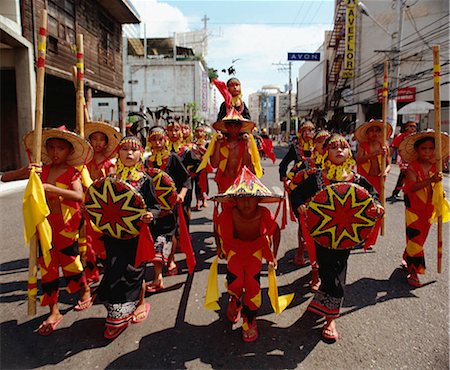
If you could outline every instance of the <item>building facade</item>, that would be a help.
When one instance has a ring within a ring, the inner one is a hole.
[[[216,112],[212,87],[209,82],[206,64],[201,54],[194,54],[198,52],[203,52],[204,48],[199,46],[199,36],[197,32],[193,37],[184,36],[182,42],[185,46],[179,46],[178,41],[178,34],[173,38],[152,38],[142,39],[128,38],[124,44],[124,78],[125,108],[128,113],[148,109],[153,112],[165,106],[172,111],[171,116],[186,117],[188,113],[187,106],[195,103],[197,111],[197,117],[206,122],[214,122]],[[105,110],[100,109],[100,104],[109,104],[111,99],[97,99],[93,102],[95,106],[94,113],[95,118],[103,114],[114,114],[114,107],[109,107]],[[198,48],[196,49],[189,47],[189,41]]]
[[[62,125],[74,130],[76,117],[75,90],[72,70],[76,63],[76,34],[82,34],[84,39],[85,94],[88,110],[90,109],[91,98],[97,96],[111,96],[123,98],[122,45],[122,23],[139,23],[139,16],[128,0],[64,0],[16,0],[0,2],[0,14],[5,15],[0,18],[2,56],[1,81],[2,95],[1,124],[2,142],[0,171],[15,168],[28,162],[21,143],[21,136],[34,128],[35,74],[35,64],[37,53],[38,18],[41,9],[46,9],[48,14],[44,104],[43,111],[43,127],[54,127]]]
[[[299,116],[307,115],[316,119],[327,118],[331,126],[344,130],[356,122],[362,123],[373,118],[381,118],[382,108],[380,97],[383,83],[383,65],[386,59],[389,63],[389,86],[391,99],[393,104],[388,118],[392,124],[410,119],[418,121],[422,130],[432,126],[433,113],[408,116],[396,115],[397,111],[407,104],[416,101],[425,101],[433,104],[433,61],[431,45],[441,45],[441,100],[442,130],[449,132],[449,90],[446,86],[449,82],[449,43],[448,39],[449,5],[446,0],[426,0],[410,4],[400,0],[384,1],[367,0],[363,3],[352,0],[337,0],[333,30],[325,34],[324,43],[320,50],[321,54],[321,62],[316,67],[306,63],[300,68],[298,86],[299,97],[296,105]]]

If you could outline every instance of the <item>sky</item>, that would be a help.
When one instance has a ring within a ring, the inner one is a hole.
[[[220,79],[225,81],[231,76],[220,71],[233,65],[236,71],[236,76],[241,81],[244,100],[248,100],[248,95],[259,90],[265,85],[277,85],[284,92],[289,80],[287,52],[315,52],[324,41],[324,31],[332,29],[334,12],[334,0],[259,1],[215,0],[193,1],[188,0],[168,1],[146,0],[130,0],[141,16],[141,21],[145,23],[147,37],[173,37],[174,32],[183,32],[199,30],[204,28],[203,16],[207,15],[208,43],[208,53],[205,57],[208,66],[218,70]],[[292,65],[292,85],[294,92],[299,68],[303,62],[294,61]]]

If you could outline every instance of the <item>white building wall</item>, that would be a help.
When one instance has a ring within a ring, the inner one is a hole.
[[[326,84],[327,64],[326,55],[323,45],[315,52],[320,52],[320,62],[315,62],[311,61],[303,63],[299,70],[299,76],[297,86],[297,114],[301,117],[306,115],[311,109],[323,109],[326,98]]]
[[[433,84],[432,71],[427,73],[427,77],[421,78],[420,74],[433,68],[431,45],[436,44],[442,44],[444,48],[441,59],[441,63],[448,58],[448,46],[449,4],[447,0],[421,0],[406,8],[405,6],[402,36],[400,76],[399,87],[416,87],[416,100],[433,101]],[[359,42],[361,46],[359,58],[357,62],[357,77],[353,82],[353,90],[357,97],[357,102],[372,103],[377,102],[377,89],[382,85],[383,73],[382,64],[387,57],[393,58],[395,54],[378,51],[392,49],[392,38],[386,33],[368,17],[360,14],[358,20],[361,24],[361,33]],[[364,2],[370,14],[391,33],[396,32],[398,27],[398,18],[395,11],[391,6],[392,1],[366,0]],[[441,92],[441,100],[449,101],[449,88],[443,88]],[[449,82],[449,74],[441,76],[441,83]],[[392,70],[389,77],[392,84]],[[429,40],[425,43],[422,38]],[[432,31],[434,36],[430,38]]]

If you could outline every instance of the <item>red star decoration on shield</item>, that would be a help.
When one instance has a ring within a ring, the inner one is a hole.
[[[308,216],[309,220],[308,225],[311,226],[311,236],[321,245],[328,248],[337,249],[347,249],[363,242],[372,228],[375,222],[368,214],[368,212],[374,204],[370,196],[360,197],[357,193],[361,193],[361,189],[352,184],[345,184],[345,186],[336,187],[336,185],[329,186],[323,190],[327,195],[327,202],[314,202],[314,198],[310,203]]]
[[[101,181],[98,181],[89,187],[85,204],[87,212],[95,224],[103,233],[119,239],[124,239],[136,236],[139,232],[140,217],[145,211],[146,207],[144,201],[138,193],[129,185],[120,181],[106,178]]]

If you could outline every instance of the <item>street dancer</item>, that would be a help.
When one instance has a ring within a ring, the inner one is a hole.
[[[437,206],[434,195],[435,184],[443,180],[443,174],[437,171],[435,160],[435,132],[424,132],[410,135],[402,141],[399,148],[399,152],[403,160],[408,162],[404,187],[405,199],[406,247],[404,251],[402,265],[408,270],[407,283],[413,287],[420,287],[421,283],[418,276],[420,274],[425,274],[426,269],[424,251],[424,245],[433,219],[433,215]],[[448,158],[449,142],[449,137],[441,132],[442,148],[442,158]],[[444,217],[442,221],[446,221]]]
[[[403,186],[405,179],[408,163],[402,159],[400,154],[397,151],[397,158],[396,163],[399,165],[400,171],[396,184],[391,196],[390,196],[385,199],[392,204],[398,201],[401,201],[399,194]],[[393,140],[391,144],[391,148],[398,151],[399,147],[404,139],[413,134],[417,132],[417,123],[413,121],[406,122],[404,131],[396,136]]]
[[[144,299],[145,289],[145,265],[153,251],[153,242],[148,231],[148,235],[141,229],[140,235],[131,238],[120,239],[107,235],[103,235],[107,258],[104,275],[98,289],[99,297],[103,302],[107,310],[107,315],[104,333],[105,338],[114,339],[128,327],[130,323],[140,323],[148,317],[150,306]],[[144,172],[143,157],[144,150],[139,139],[133,136],[129,136],[122,139],[119,144],[119,150],[117,154],[117,171],[113,177],[128,183],[141,195],[145,202],[146,211],[139,219],[145,224],[152,224],[159,214],[160,208],[156,198],[155,190],[152,179]]]
[[[332,245],[329,239],[329,245],[320,245],[315,239],[316,253],[321,283],[319,288],[307,309],[323,317],[326,321],[322,330],[322,338],[327,341],[335,341],[338,337],[335,319],[339,317],[344,295],[347,266],[347,261],[350,254],[350,249],[342,249],[345,238],[338,238],[338,245]],[[377,217],[381,217],[383,210],[376,198],[376,192],[370,183],[360,175],[356,174],[350,169],[353,162],[351,158],[349,145],[341,135],[333,134],[324,142],[325,154],[325,161],[322,169],[313,173],[292,192],[292,206],[296,208],[300,214],[307,212],[307,206],[312,197],[328,185],[342,183],[350,183],[359,185],[366,189],[372,197],[376,205],[371,211],[375,213]],[[333,220],[334,226],[337,221],[344,227],[349,220],[343,219]],[[346,208],[347,212],[351,211],[350,203]],[[351,201],[351,197],[346,197],[347,201]],[[323,231],[326,225],[321,225]],[[330,230],[335,230],[332,225]]]
[[[61,267],[67,284],[66,290],[70,293],[80,291],[80,297],[74,309],[80,311],[90,308],[95,298],[91,293],[84,274],[78,250],[78,233],[82,216],[80,207],[83,195],[80,172],[73,166],[79,166],[91,160],[93,153],[92,148],[88,142],[74,133],[61,129],[43,129],[42,134],[42,159],[45,164],[42,168],[41,177],[50,214],[47,218],[52,230],[52,247],[50,251],[50,261],[46,261],[42,249],[39,254],[39,261],[43,294],[41,302],[41,306],[49,306],[50,314],[37,330],[40,335],[46,336],[51,335],[63,318],[58,307],[59,283],[59,267]],[[25,136],[24,144],[28,153],[32,152],[34,140],[34,130]]]
[[[280,230],[273,216],[268,208],[258,205],[264,203],[280,202],[282,196],[276,196],[269,191],[251,171],[244,166],[229,189],[224,193],[213,197],[215,201],[230,203],[230,207],[225,207],[218,217],[218,230],[220,242],[217,246],[217,253],[220,258],[227,258],[227,289],[230,296],[227,311],[227,318],[233,323],[237,323],[241,316],[241,310],[243,315],[242,338],[245,342],[254,342],[258,337],[258,332],[256,320],[257,313],[262,301],[261,296],[260,277],[263,257],[271,264],[276,265],[276,256],[280,240]]]
[[[322,168],[325,156],[324,155],[325,151],[323,146],[326,139],[330,137],[330,133],[324,129],[315,134],[313,141],[314,146],[311,157],[297,163],[286,176],[289,178],[289,190],[290,188],[289,196],[292,197],[292,192],[299,186],[313,173]],[[320,285],[320,280],[319,276],[315,250],[315,246],[310,243],[305,243],[311,267],[311,275],[310,288],[312,292],[316,292]],[[299,219],[305,215],[299,214],[297,209],[294,208],[293,210],[299,224],[297,232],[302,234],[298,235],[299,240],[305,232],[306,234],[308,230],[302,230],[302,224],[306,221]]]
[[[169,276],[175,275],[179,272],[173,257],[175,250],[174,242],[177,225],[177,208],[173,211],[157,219],[155,223],[152,227],[152,234],[155,241],[155,250],[156,256],[153,262],[155,271],[154,280],[146,286],[147,292],[158,292],[164,288],[162,272],[163,266],[167,266]],[[183,202],[191,183],[189,174],[176,154],[168,150],[166,145],[167,139],[166,133],[162,127],[155,126],[150,129],[148,137],[148,143],[151,149],[151,154],[147,159],[145,166],[148,168],[157,168],[167,173],[174,180],[177,191],[178,203]]]
[[[283,158],[279,165],[280,182],[281,180],[288,195],[290,191],[289,186],[289,180],[287,176],[287,170],[290,163],[293,162],[299,166],[304,161],[311,156],[313,148],[313,142],[315,127],[312,122],[306,121],[300,126],[296,137],[291,144],[287,153]],[[304,253],[306,244],[299,224],[298,233],[298,247],[293,261],[296,266],[305,266]]]
[[[85,136],[92,145],[94,152],[93,159],[85,165],[93,182],[114,172],[115,168],[112,159],[117,151],[119,143],[123,136],[111,125],[101,122],[88,122],[85,126]],[[99,263],[103,266],[106,259],[106,252],[102,238],[103,233],[93,226],[92,222],[86,222],[86,237],[85,272],[88,283],[99,281],[100,273],[97,264]]]

